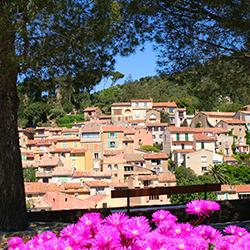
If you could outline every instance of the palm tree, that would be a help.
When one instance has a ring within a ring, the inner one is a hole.
[[[208,174],[212,176],[215,180],[215,181],[220,183],[223,184],[229,184],[229,178],[226,173],[226,169],[224,165],[222,164],[218,164],[220,165],[216,165],[210,166],[210,168],[208,172]]]

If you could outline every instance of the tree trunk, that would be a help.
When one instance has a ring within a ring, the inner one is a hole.
[[[25,197],[22,167],[17,125],[18,98],[16,84],[18,70],[15,53],[15,30],[11,18],[0,17],[0,24],[5,26],[0,27],[0,230],[11,231],[24,230],[28,225],[25,201]]]

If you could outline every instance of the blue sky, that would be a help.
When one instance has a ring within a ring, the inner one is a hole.
[[[115,71],[118,71],[124,74],[124,78],[117,81],[118,84],[122,84],[129,76],[131,76],[133,80],[139,79],[142,77],[148,76],[152,76],[157,74],[156,70],[157,66],[156,63],[156,59],[157,59],[155,51],[154,52],[152,46],[150,43],[146,43],[144,52],[139,50],[139,49],[133,54],[127,57],[117,57],[116,60]],[[94,91],[98,91],[107,88],[111,85],[111,81],[105,78],[102,82],[95,87]]]

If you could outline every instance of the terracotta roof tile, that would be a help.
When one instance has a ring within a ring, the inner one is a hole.
[[[90,187],[108,187],[110,186],[110,182],[100,181],[84,181],[83,183]]]
[[[153,154],[145,154],[143,155],[144,159],[168,159],[168,155],[165,153],[155,153]]]
[[[235,112],[201,112],[203,113],[209,117],[233,117],[235,114]]]
[[[152,102],[152,99],[132,99],[131,102]]]
[[[87,149],[83,148],[74,148],[71,150],[71,154],[85,154],[87,151]]]
[[[235,185],[237,194],[239,191],[239,193],[248,192],[249,194],[250,190],[250,184],[245,184],[247,185]]]
[[[61,191],[62,189],[63,188],[54,183],[50,183],[32,182],[25,182],[25,193],[28,194],[44,193],[48,192]]]
[[[71,148],[56,148],[52,150],[51,149],[50,153],[70,153],[71,152]]]
[[[124,132],[125,127],[112,125],[106,125],[108,126],[103,126],[102,128],[103,132]]]
[[[157,103],[153,103],[153,107],[177,107],[177,104],[174,102],[155,102]]]
[[[100,108],[97,107],[88,107],[84,109],[83,112],[95,111]]]
[[[213,136],[209,136],[201,134],[197,134],[195,135],[194,136],[194,140],[199,141],[217,141],[217,139]]]
[[[229,119],[225,120],[221,120],[224,122],[228,124],[244,125],[246,124],[246,122],[239,119]]]
[[[73,176],[74,177],[110,177],[112,176],[111,172],[104,172],[88,171],[76,171]]]
[[[52,156],[46,155],[45,155],[41,158],[40,164],[39,162],[39,167],[46,167],[51,166],[49,167],[54,167],[59,166],[57,165],[61,162],[60,161],[59,157]]]
[[[57,141],[60,142],[67,142],[80,141],[80,138],[78,137],[66,137],[68,138],[64,137],[66,138],[58,138]]]
[[[177,149],[172,152],[174,153],[190,153],[195,151],[192,149]]]

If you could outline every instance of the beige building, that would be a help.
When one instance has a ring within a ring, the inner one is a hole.
[[[96,107],[88,107],[84,109],[83,114],[84,112],[84,117],[85,121],[94,120],[100,119],[99,118],[102,114],[102,110],[101,112],[100,108]]]
[[[228,120],[221,120],[217,125],[218,127],[223,128],[228,130],[229,134],[231,134],[234,138],[234,143],[236,144],[237,150],[238,152],[243,153],[248,153],[249,151],[249,145],[246,144],[246,126],[245,121],[244,121],[237,119],[232,119]]]
[[[214,165],[217,164],[223,163],[223,155],[218,154],[213,151],[205,149],[202,149],[188,153],[185,155],[184,164],[183,164],[186,168],[190,168],[191,169],[198,175],[202,175],[208,171],[209,171],[209,168]]]
[[[215,127],[217,123],[221,120],[227,119],[231,119],[234,117],[235,113],[233,112],[205,112],[201,111],[201,112],[196,113],[192,121],[190,126],[193,128],[197,128],[201,127],[206,128],[211,127]]]

